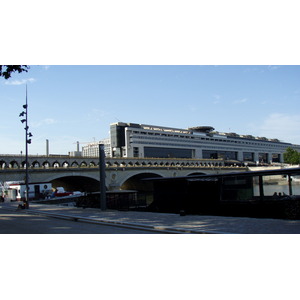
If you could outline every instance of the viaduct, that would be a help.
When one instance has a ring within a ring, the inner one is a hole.
[[[219,174],[231,172],[246,171],[248,168],[239,167],[234,165],[225,167],[224,160],[218,159],[191,159],[137,158],[106,158],[106,187],[108,191],[123,190],[136,190],[142,192],[146,192],[150,190],[149,182],[142,180],[146,178],[187,176],[197,174]],[[99,191],[100,185],[99,157],[74,157],[65,155],[35,156],[28,156],[29,172],[29,182],[51,182],[53,187],[63,186],[67,190],[91,192]],[[0,155],[0,182],[25,180],[25,157],[20,155]]]

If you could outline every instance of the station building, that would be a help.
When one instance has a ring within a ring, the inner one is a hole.
[[[118,122],[110,125],[110,157],[135,157],[140,158],[149,157],[166,158],[217,159],[233,160],[245,163],[283,163],[283,154],[289,146],[290,147],[300,152],[300,145],[282,142],[277,139],[270,139],[263,137],[256,137],[249,135],[241,135],[234,133],[222,133],[215,131],[213,127],[207,126],[202,126],[185,129],[182,129],[152,125]]]

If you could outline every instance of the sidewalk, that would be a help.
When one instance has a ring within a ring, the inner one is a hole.
[[[123,211],[110,210],[104,211],[97,209],[86,208],[86,209],[68,206],[48,205],[30,203],[30,209],[19,209],[22,213],[46,215],[50,217],[65,218],[75,221],[98,223],[136,228],[142,228],[146,230],[154,230],[163,233],[192,233],[203,234],[207,233],[224,234],[300,234],[300,220],[291,220],[252,218],[214,216],[192,215],[181,216],[178,214],[156,213],[149,212]],[[13,210],[19,211],[17,209],[19,202],[5,202],[0,204],[0,209]]]

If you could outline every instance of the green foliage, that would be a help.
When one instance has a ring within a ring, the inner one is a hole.
[[[290,147],[288,147],[283,155],[284,155],[284,161],[285,163],[294,164],[299,164],[300,162],[300,154],[299,152],[295,150]]]
[[[0,77],[4,77],[5,79],[9,79],[11,77],[12,73],[18,71],[19,73],[24,72],[28,72],[29,66],[25,65],[0,65]]]

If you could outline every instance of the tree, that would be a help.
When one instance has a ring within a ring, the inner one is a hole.
[[[25,65],[0,65],[0,77],[4,77],[5,79],[9,79],[11,77],[12,73],[18,71],[19,73],[24,72],[28,72],[29,66]]]
[[[284,157],[284,162],[287,163],[296,165],[295,164],[300,164],[300,154],[299,152],[295,150],[290,147],[288,147],[283,155]]]

